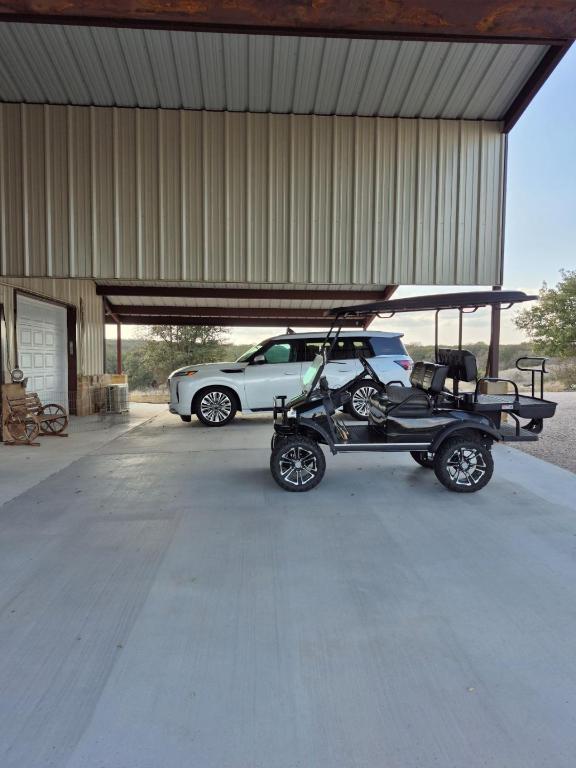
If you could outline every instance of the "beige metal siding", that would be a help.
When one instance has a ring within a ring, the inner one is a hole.
[[[14,322],[15,294],[14,289],[20,289],[41,298],[51,299],[75,306],[77,311],[77,343],[78,375],[93,375],[103,373],[103,353],[104,323],[102,298],[96,295],[96,287],[93,281],[76,279],[2,278],[0,282],[0,304],[3,304],[6,319],[8,347],[6,358],[7,365],[15,365],[15,331]]]
[[[0,105],[0,266],[3,275],[255,283],[412,284],[489,284],[499,282],[505,141],[498,123],[384,118],[292,116],[81,107]]]

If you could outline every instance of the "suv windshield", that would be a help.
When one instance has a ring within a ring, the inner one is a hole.
[[[250,357],[255,354],[261,349],[262,349],[266,342],[262,342],[255,345],[242,354],[235,362],[238,363],[247,362]]]

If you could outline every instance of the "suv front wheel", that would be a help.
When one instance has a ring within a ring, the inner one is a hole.
[[[346,405],[346,409],[351,416],[358,420],[367,420],[369,411],[370,402],[370,398],[383,391],[383,387],[368,379],[356,383],[350,390],[351,399]]]
[[[237,411],[235,397],[230,390],[220,387],[211,387],[199,392],[195,400],[195,412],[198,418],[204,425],[212,427],[219,427],[224,426],[233,420]]]

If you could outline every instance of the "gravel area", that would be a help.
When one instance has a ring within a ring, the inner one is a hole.
[[[558,392],[554,393],[546,393],[545,398],[558,403],[558,407],[554,418],[545,420],[544,429],[538,442],[522,443],[509,443],[509,445],[576,473],[576,392]]]

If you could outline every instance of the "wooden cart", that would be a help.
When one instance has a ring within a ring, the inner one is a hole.
[[[61,405],[52,403],[43,405],[37,393],[31,393],[21,392],[17,396],[5,394],[4,401],[7,409],[7,413],[4,420],[4,425],[10,439],[7,443],[32,445],[39,436],[67,436],[68,415],[66,409]]]

